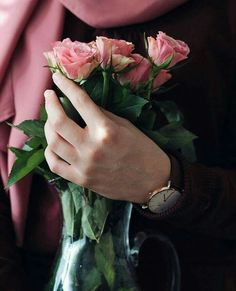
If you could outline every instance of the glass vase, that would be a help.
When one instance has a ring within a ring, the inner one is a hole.
[[[171,273],[168,291],[179,291],[179,285],[180,272],[178,258],[174,248],[168,239],[163,234],[152,232],[139,232],[131,239],[129,234],[132,209],[132,204],[127,202],[112,201],[90,192],[85,193],[93,203],[92,213],[98,211],[99,217],[104,215],[105,207],[100,206],[109,204],[107,215],[102,228],[100,236],[95,239],[91,239],[90,226],[87,220],[88,216],[83,215],[87,206],[83,191],[79,185],[68,186],[58,188],[62,206],[64,223],[60,247],[56,257],[51,278],[44,291],[137,291],[142,289],[139,287],[135,269],[139,262],[139,251],[144,242],[153,238],[158,241],[160,245],[164,245],[170,259],[168,262],[168,267]],[[96,199],[97,199],[104,204],[94,203]],[[100,205],[99,209],[96,204]],[[163,290],[156,288],[155,290]]]
[[[46,287],[46,291],[111,291],[115,290],[124,291],[134,291],[139,290],[135,277],[135,272],[131,260],[131,251],[129,243],[129,234],[130,220],[132,208],[132,204],[124,202],[110,201],[111,205],[109,213],[106,219],[102,233],[99,240],[93,240],[86,236],[82,229],[82,223],[85,223],[83,215],[77,215],[73,208],[69,206],[72,194],[70,189],[59,189],[63,213],[64,224],[62,237],[60,247],[55,261],[53,273],[50,281]],[[73,196],[81,196],[81,188],[78,188],[77,194],[74,188]],[[68,213],[69,208],[74,214]],[[67,231],[70,227],[73,231]]]

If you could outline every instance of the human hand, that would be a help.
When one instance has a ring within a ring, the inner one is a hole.
[[[170,175],[170,161],[167,155],[150,139],[127,120],[117,116],[97,106],[87,94],[87,93],[71,81],[57,72],[53,77],[54,82],[58,87],[69,99],[84,120],[87,126],[83,129],[73,121],[67,117],[54,91],[50,90],[45,91],[46,109],[48,115],[48,119],[45,125],[45,133],[48,145],[45,151],[45,156],[51,171],[72,182],[78,184],[104,196],[112,199],[129,201],[137,203],[145,203],[148,199],[148,193],[153,190],[162,187],[166,185]]]

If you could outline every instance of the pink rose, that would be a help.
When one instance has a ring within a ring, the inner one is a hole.
[[[111,39],[104,37],[101,36],[96,38],[96,44],[98,52],[98,60],[102,68],[104,69],[110,66],[112,66],[113,67],[115,72],[118,72],[122,70],[126,67],[131,63],[134,62],[133,58],[129,57],[135,46],[131,43],[123,40]]]
[[[147,38],[148,42],[148,53],[151,58],[155,64],[159,66],[164,62],[172,55],[173,57],[171,62],[169,66],[167,67],[172,67],[179,62],[187,58],[188,54],[189,54],[190,50],[188,46],[185,42],[178,40],[176,40],[170,37],[164,33],[160,31],[157,35],[156,39],[155,40],[152,36]]]
[[[131,87],[135,88],[139,85],[148,81],[151,70],[151,65],[149,60],[138,54],[133,54],[131,55],[134,61],[134,68],[129,71],[128,72],[119,74],[118,79],[121,84],[121,85],[129,83]]]
[[[126,73],[122,73],[118,75],[118,79],[122,86],[123,85],[129,83],[133,89],[137,88],[140,84],[144,84],[148,82],[150,76],[151,70],[151,65],[149,60],[138,54],[133,54],[131,55],[135,62],[134,65],[133,69],[132,69]],[[171,75],[168,70],[160,70],[158,74],[154,79],[153,84],[153,88],[154,90],[158,88],[169,80],[170,80],[172,76]]]
[[[164,70],[160,70],[159,74],[156,77],[153,82],[153,88],[154,90],[158,88],[164,84],[165,83],[172,78],[172,75],[168,72],[170,71],[166,70],[162,69]]]
[[[63,42],[58,41],[53,44],[53,54],[50,52],[45,54],[48,59],[53,63],[56,61],[58,66],[67,77],[71,79],[79,81],[87,78],[94,69],[98,66],[98,62],[96,60],[96,50],[93,43],[84,43],[76,41],[73,42],[68,38],[61,41]],[[53,59],[53,55],[55,56],[55,60]]]
[[[48,51],[50,52],[45,52],[44,55],[46,58],[48,62],[48,64],[50,68],[50,70],[54,72],[56,70],[57,66],[57,61],[53,52],[54,51]]]

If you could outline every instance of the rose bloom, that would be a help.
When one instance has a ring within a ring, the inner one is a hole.
[[[132,88],[134,89],[138,88],[139,85],[144,84],[148,82],[152,67],[150,61],[139,54],[132,54],[131,57],[133,58],[135,62],[133,68],[128,71],[129,72],[119,74],[117,79],[118,79],[122,86],[123,85],[129,83]],[[153,89],[156,89],[162,85],[166,82],[171,78],[171,74],[166,70],[161,70],[157,76],[155,78],[153,82]]]
[[[153,82],[153,89],[155,90],[161,86],[173,77],[172,76],[169,72],[170,71],[166,70],[162,69],[164,70],[160,70],[159,74],[156,76]]]
[[[187,58],[188,54],[189,54],[190,50],[187,44],[184,42],[180,40],[176,40],[170,37],[164,33],[160,31],[157,35],[156,39],[155,40],[152,36],[147,38],[148,42],[148,53],[151,58],[155,64],[159,66],[163,63],[171,56],[173,56],[172,60],[169,66],[167,67],[172,67],[179,62]]]
[[[131,55],[134,61],[133,65],[132,63],[133,68],[128,71],[129,72],[118,74],[118,79],[121,84],[121,85],[129,83],[131,87],[135,88],[142,83],[146,83],[148,80],[151,70],[151,65],[149,61],[149,60],[138,54],[133,54]]]
[[[130,64],[134,62],[133,58],[130,55],[134,48],[134,46],[132,43],[122,40],[112,39],[100,36],[96,38],[96,45],[98,53],[97,57],[100,64],[103,69],[105,69],[111,66],[112,66],[115,72],[119,72],[125,68]]]
[[[94,43],[84,43],[76,41],[72,42],[69,38],[65,38],[62,42],[58,41],[53,44],[53,55],[52,52],[44,53],[48,60],[48,63],[55,63],[56,59],[57,64],[62,71],[68,78],[79,81],[88,77],[94,69],[98,66],[98,62],[96,60],[96,51]]]

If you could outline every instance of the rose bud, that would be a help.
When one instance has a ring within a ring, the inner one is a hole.
[[[156,65],[159,66],[169,59],[168,58],[172,57],[170,64],[167,66],[168,68],[172,67],[179,62],[187,58],[188,54],[189,54],[190,50],[187,44],[184,42],[180,40],[176,40],[170,37],[164,33],[160,31],[157,35],[156,39],[155,40],[152,36],[147,38],[148,44],[148,53],[151,58]]]
[[[156,90],[157,89],[172,78],[172,75],[168,72],[170,71],[166,70],[162,69],[164,70],[160,70],[159,74],[156,76],[153,82],[153,90]]]
[[[149,76],[151,72],[151,65],[149,60],[138,54],[133,54],[131,55],[134,61],[133,65],[132,63],[133,68],[131,68],[128,72],[119,74],[117,78],[121,84],[122,85],[129,83],[132,88],[137,88],[140,84],[144,84],[148,82]]]

